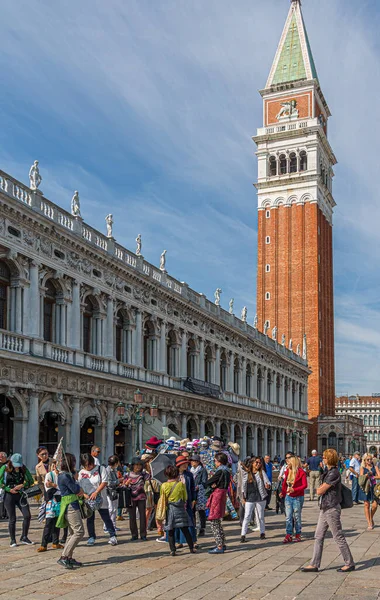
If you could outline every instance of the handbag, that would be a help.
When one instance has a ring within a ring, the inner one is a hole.
[[[116,488],[112,488],[108,487],[106,489],[107,495],[111,501],[115,501],[119,499],[119,496]]]
[[[79,506],[82,519],[86,519],[91,518],[94,512],[90,507],[86,501],[79,503]]]
[[[150,486],[152,490],[153,496],[153,501],[155,506],[157,505],[160,497],[160,493],[159,491],[155,491],[153,487],[151,479],[149,481]]]
[[[36,496],[41,495],[41,490],[38,484],[32,486],[27,489],[23,490],[23,492],[27,497],[28,498],[32,498]]]
[[[352,508],[353,506],[353,502],[352,493],[350,489],[345,485],[342,482],[341,487],[341,493],[342,497],[341,504],[340,504],[342,509]]]
[[[370,490],[370,481],[367,475],[360,475],[358,479],[358,484],[359,486],[365,494],[368,494]]]
[[[98,510],[102,507],[103,499],[99,494],[94,500],[89,500],[91,499],[86,500],[86,503],[92,511],[94,511]]]
[[[120,487],[116,489],[118,496],[118,509],[129,508],[132,506],[132,497],[130,488],[126,487]]]

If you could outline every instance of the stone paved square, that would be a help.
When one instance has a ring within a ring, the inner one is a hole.
[[[266,513],[267,539],[261,541],[256,532],[249,532],[247,545],[239,545],[240,531],[236,523],[227,521],[224,525],[227,533],[228,550],[224,555],[210,556],[206,551],[214,546],[210,531],[201,541],[199,554],[191,555],[183,548],[174,559],[168,555],[168,545],[155,542],[155,532],[149,532],[149,542],[130,542],[128,519],[119,523],[122,529],[117,547],[109,546],[99,520],[96,524],[98,538],[95,547],[86,547],[86,537],[75,553],[76,559],[85,562],[83,567],[74,571],[66,571],[56,563],[60,552],[52,550],[41,554],[36,553],[37,546],[10,548],[6,521],[0,521],[1,599],[46,600],[77,600],[81,598],[102,598],[106,600],[117,600],[123,598],[145,600],[214,600],[218,598],[225,600],[313,600],[348,599],[373,600],[379,598],[380,582],[380,527],[367,532],[362,505],[342,512],[345,531],[357,565],[357,571],[344,575],[335,572],[342,563],[339,553],[331,537],[326,539],[322,565],[323,571],[318,574],[302,574],[298,569],[309,561],[312,555],[314,531],[318,515],[317,504],[306,499],[303,514],[305,542],[299,544],[281,545],[284,534],[284,517],[272,511]],[[41,540],[42,527],[37,521],[34,507],[30,537],[37,545]],[[18,520],[17,531],[19,537],[21,528]]]

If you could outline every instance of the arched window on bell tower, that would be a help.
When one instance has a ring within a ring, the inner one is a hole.
[[[277,174],[277,161],[275,156],[270,156],[269,161],[269,172],[270,176],[276,176]]]
[[[300,152],[300,171],[306,171],[308,167],[307,158],[307,154],[304,150]]]
[[[287,173],[287,159],[285,154],[281,154],[279,158],[280,170],[280,175],[283,175]]]
[[[289,169],[290,173],[296,173],[297,171],[297,156],[295,152],[291,152],[289,157],[290,161],[290,167]]]

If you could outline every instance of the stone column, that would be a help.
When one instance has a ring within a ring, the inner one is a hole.
[[[233,393],[234,391],[234,356],[231,352],[229,359],[228,373],[227,390],[228,391]]]
[[[280,375],[281,380],[280,395],[280,406],[285,406],[285,379],[284,375]]]
[[[36,464],[36,456],[35,451],[39,444],[39,393],[34,391],[30,391],[29,398],[29,409],[28,430],[28,434],[27,438],[28,442],[27,449],[27,464],[28,468],[33,470]]]
[[[143,365],[142,342],[142,314],[140,310],[136,310],[136,322],[134,352],[134,364],[140,367],[144,366]]]
[[[183,414],[182,417],[182,430],[181,434],[183,439],[185,439],[187,436],[187,415]]]
[[[257,376],[258,364],[256,363],[254,363],[253,371],[252,384],[252,391],[251,395],[253,398],[257,398]]]
[[[30,264],[30,270],[29,275],[30,279],[29,302],[29,307],[28,305],[29,312],[27,324],[27,333],[33,337],[40,337],[40,301],[39,278],[39,265],[32,261]]]
[[[265,427],[263,429],[263,453],[264,455],[268,454],[268,429],[269,428]]]
[[[235,424],[234,422],[230,422],[229,424],[230,434],[230,440],[228,441],[234,442],[235,440]]]
[[[161,410],[161,418],[162,426],[165,427],[167,426],[167,416],[166,412]]]
[[[66,329],[66,325],[67,321],[66,318],[66,314],[67,306],[64,300],[60,307],[60,343],[62,346],[66,346],[67,342]]]
[[[215,384],[220,386],[220,347],[216,345],[215,353],[215,357],[214,376],[214,382]]]
[[[23,288],[22,288],[19,283],[18,287],[16,287],[15,292],[16,303],[15,310],[16,308],[15,329],[16,333],[22,333],[22,296]]]
[[[70,346],[74,349],[81,349],[81,318],[80,295],[80,283],[74,279],[73,283],[72,296],[72,300],[70,320],[68,320],[68,327],[70,330]]]
[[[205,362],[204,349],[205,345],[204,340],[203,338],[200,338],[199,343],[199,353],[198,372],[198,376],[200,380],[205,381]]]
[[[242,446],[240,454],[241,458],[244,459],[247,455],[247,423],[243,423],[242,432]]]
[[[265,366],[262,371],[263,375],[262,386],[263,386],[262,393],[262,400],[266,402],[268,401],[267,396],[267,376],[268,374],[267,369]]]
[[[215,435],[219,437],[220,437],[221,431],[221,423],[220,419],[216,419],[215,424]]]
[[[160,348],[159,352],[160,358],[160,364],[159,368],[162,373],[167,373],[168,371],[167,358],[167,349],[166,342],[167,344],[166,337],[167,332],[166,325],[166,321],[162,321],[161,328],[160,342],[159,344]]]
[[[254,434],[253,443],[253,453],[256,457],[258,454],[258,427],[256,424],[253,429],[253,436]]]
[[[242,356],[241,363],[239,373],[239,394],[243,396],[247,396],[246,383],[246,359]]]
[[[115,426],[114,421],[114,404],[111,402],[107,402],[107,420],[106,425],[107,429],[106,436],[106,455],[105,459],[107,460],[109,456],[114,455],[114,430]]]
[[[181,345],[180,362],[180,377],[186,378],[187,376],[187,332],[183,330],[182,335]]]
[[[205,419],[206,418],[202,417],[200,419],[200,438],[203,438],[205,435]]]
[[[106,328],[106,332],[105,356],[108,358],[114,358],[114,302],[112,298],[108,296],[107,301],[107,307]]]
[[[281,458],[284,459],[286,451],[287,451],[285,445],[286,447],[286,434],[285,429],[281,429]]]
[[[80,432],[81,428],[80,421],[80,399],[77,397],[72,397],[72,407],[71,430],[71,442],[70,449],[71,453],[75,455],[77,462],[77,469],[79,465],[80,449]]]

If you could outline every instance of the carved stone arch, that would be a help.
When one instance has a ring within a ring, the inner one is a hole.
[[[81,428],[88,417],[96,417],[99,425],[101,425],[103,421],[102,417],[102,413],[98,405],[94,404],[91,400],[85,400],[84,404],[81,406],[80,413],[80,422]]]
[[[99,296],[96,295],[96,290],[91,289],[87,289],[83,295],[81,302],[82,306],[84,306],[89,299],[94,308],[94,312],[99,311],[103,310],[102,309]]]
[[[146,330],[149,336],[149,337],[153,337],[157,335],[157,331],[158,327],[157,320],[155,320],[151,314],[147,314],[144,316],[143,323],[143,327],[144,333]]]
[[[209,356],[211,360],[215,360],[216,356],[216,352],[215,345],[210,342],[209,343],[206,339],[204,351],[205,357],[208,356]]]
[[[302,195],[299,202],[303,204],[307,202],[309,202],[313,200],[311,195],[308,193],[306,193]]]
[[[272,206],[272,202],[271,199],[264,199],[262,202],[261,206],[264,208],[270,208]]]
[[[41,422],[44,418],[45,414],[49,412],[56,412],[60,417],[62,425],[68,420],[68,407],[64,404],[63,396],[56,394],[45,394],[42,398],[40,402],[39,413],[39,421]]]
[[[299,200],[297,195],[292,195],[288,197],[287,202],[288,205],[296,204]]]
[[[0,251],[0,261],[4,261],[9,269],[11,278],[19,279],[20,278],[24,279],[28,279],[29,275],[29,271],[28,260],[20,255],[12,249],[7,250],[3,249],[5,250]]]
[[[205,435],[209,437],[212,437],[214,434],[215,436],[215,427],[214,418],[210,417],[208,417],[205,422]]]
[[[12,405],[14,412],[14,418],[26,420],[28,419],[28,405],[29,401],[28,394],[28,390],[19,390],[5,386],[0,386],[0,394],[4,394],[9,401]]]
[[[274,206],[280,206],[285,204],[286,202],[284,197],[279,197],[273,202]]]
[[[182,337],[178,328],[177,328],[173,325],[169,324],[167,328],[167,343],[168,343],[180,346]]]

